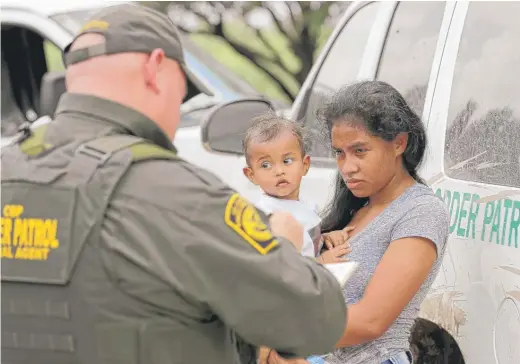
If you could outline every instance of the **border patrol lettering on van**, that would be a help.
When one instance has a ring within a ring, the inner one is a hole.
[[[442,198],[448,207],[451,216],[450,229],[450,234],[459,237],[487,243],[493,243],[513,248],[518,248],[518,243],[520,232],[520,200],[504,199],[483,203],[476,202],[481,198],[478,194],[451,190],[446,189],[442,190],[440,188],[436,190],[436,195]]]
[[[59,241],[57,237],[58,229],[58,219],[36,218],[23,218],[24,207],[21,205],[5,205],[2,211],[1,224],[1,258],[6,259],[29,260],[47,260],[50,252],[59,247]]]

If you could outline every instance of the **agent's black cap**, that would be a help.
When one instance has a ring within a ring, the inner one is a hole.
[[[189,88],[194,87],[200,92],[212,96],[213,94],[204,83],[200,80],[190,71],[185,62],[181,38],[177,28],[166,15],[144,6],[132,4],[124,4],[107,7],[92,15],[73,40],[63,51],[63,61],[66,66],[84,61],[97,56],[131,52],[149,53],[158,48],[163,49],[167,57],[178,62],[187,78]],[[80,36],[87,33],[94,33],[103,35],[105,39],[104,43],[76,50],[70,51],[71,44]],[[191,91],[187,93],[194,95]]]

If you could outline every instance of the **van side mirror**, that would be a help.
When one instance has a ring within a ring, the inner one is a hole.
[[[62,94],[66,92],[65,71],[53,71],[45,73],[42,78],[40,90],[40,99],[39,114],[42,116],[46,116],[53,117],[57,107],[60,98]]]
[[[243,155],[242,142],[244,135],[250,124],[251,119],[274,110],[273,106],[270,102],[263,99],[241,99],[218,105],[209,113],[201,125],[202,141],[203,145],[208,151],[228,154]]]

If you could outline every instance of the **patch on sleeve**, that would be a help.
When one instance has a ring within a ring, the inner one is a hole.
[[[224,219],[226,224],[259,252],[260,254],[265,255],[279,244],[266,225],[262,220],[258,211],[255,207],[237,193],[230,197],[226,206]]]

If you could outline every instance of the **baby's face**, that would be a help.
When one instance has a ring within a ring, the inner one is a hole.
[[[306,174],[310,165],[310,157],[302,155],[301,149],[297,138],[289,131],[284,131],[279,136],[272,140],[265,142],[260,142],[251,141],[249,148],[249,167],[244,168],[244,172],[251,182],[260,186],[265,193],[278,198],[296,200],[299,198],[299,189],[302,177]]]

